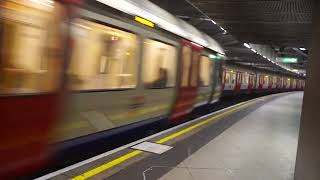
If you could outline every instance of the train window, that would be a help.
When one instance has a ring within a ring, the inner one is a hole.
[[[249,75],[246,71],[244,74],[243,81],[244,84],[249,84]]]
[[[0,57],[0,94],[22,94],[50,92],[56,90],[59,85],[59,76],[62,62],[52,53],[57,51],[61,45],[59,42],[61,35],[57,24],[61,22],[61,15],[57,12],[61,11],[61,7],[59,3],[55,3],[49,6],[47,6],[30,2],[18,1],[7,1],[3,2],[0,2],[0,9],[1,13],[0,22],[0,49],[1,52]]]
[[[231,76],[231,84],[235,84],[236,80],[236,73],[233,73],[232,71]]]
[[[253,82],[254,80],[254,75],[250,74],[249,75],[249,82],[248,83],[252,85],[255,83]]]
[[[264,80],[263,75],[259,75],[259,84],[264,84]]]
[[[230,84],[231,74],[230,72],[225,72],[225,84]]]
[[[264,80],[263,81],[264,83],[262,84],[267,85],[269,84],[269,77],[268,76],[264,76]]]
[[[76,19],[73,23],[74,47],[68,71],[70,82],[71,90],[84,90],[107,89],[112,89],[135,88],[137,81],[137,60],[136,56],[137,46],[137,36],[131,33],[96,23],[80,19]]]
[[[200,63],[200,67],[199,74],[200,78],[199,80],[200,86],[209,86],[210,84],[211,79],[212,75],[212,69],[213,61],[212,61],[206,56],[201,56]]]
[[[182,52],[183,50],[182,55],[183,62],[182,77],[181,86],[183,87],[187,87],[189,85],[188,81],[189,83],[189,78],[191,63],[191,55],[192,51],[190,47],[184,46]]]
[[[198,77],[199,79],[198,75],[199,76],[198,72],[199,68],[198,63],[199,63],[200,53],[195,51],[193,51],[192,56],[192,64],[191,77],[191,81],[190,83],[192,87],[196,87],[198,84]]]
[[[236,73],[238,74],[238,78],[237,82],[238,84],[242,84],[243,82],[243,73],[241,72]]]
[[[143,80],[146,86],[150,88],[156,88],[173,87],[175,84],[176,76],[177,54],[177,48],[175,47],[158,41],[147,39],[144,43],[143,66]]]
[[[226,73],[224,69],[222,73],[223,78],[222,79],[222,83],[225,84],[226,80]]]
[[[238,72],[236,74],[236,79],[237,77],[236,82],[238,84],[242,83],[242,73]]]

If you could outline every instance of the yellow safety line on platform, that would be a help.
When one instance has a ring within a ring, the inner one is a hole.
[[[160,144],[166,142],[182,135],[194,129],[204,125],[219,118],[223,117],[238,110],[246,107],[256,102],[256,100],[253,100],[241,105],[236,106],[224,112],[218,114],[194,125],[177,132],[172,134],[157,141],[155,142]],[[142,151],[136,150],[132,152],[131,152],[111,161],[104,164],[86,172],[82,174],[71,179],[72,180],[84,180],[96,175],[119,164],[142,153]]]
[[[223,112],[217,115],[205,120],[187,128],[177,132],[155,142],[160,144],[168,141],[184,134],[190,131],[191,131],[196,128],[204,125],[212,121],[222,117],[231,113],[238,110],[248,106],[256,102],[248,102],[248,103],[241,105],[235,107],[225,112]]]
[[[135,151],[129,153],[114,160],[110,162],[104,164],[91,170],[76,177],[72,178],[72,180],[84,180],[89,178],[93,176],[119,164],[129,159],[142,153],[143,152],[139,150],[135,150]]]

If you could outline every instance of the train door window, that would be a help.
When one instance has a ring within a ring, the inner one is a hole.
[[[192,55],[192,59],[191,74],[190,84],[192,87],[196,87],[198,84],[199,75],[198,70],[199,72],[199,67],[200,53],[196,51],[193,51]]]
[[[182,50],[183,51],[182,54],[182,61],[183,59],[182,65],[183,63],[182,75],[181,86],[183,87],[187,87],[189,84],[189,78],[191,63],[191,59],[192,51],[190,47],[184,46]]]
[[[248,73],[246,71],[244,74],[243,83],[245,84],[249,84],[249,79],[250,77]]]
[[[231,78],[231,73],[226,71],[225,74],[225,84],[230,84]]]
[[[242,82],[242,74],[243,73],[239,72],[237,74],[238,79],[237,80],[237,84],[241,84]]]
[[[252,74],[249,74],[249,84],[251,84],[252,86],[254,78]]]
[[[155,40],[148,39],[144,41],[143,60],[143,81],[146,86],[150,88],[158,88],[173,87],[175,84],[176,76],[177,54],[177,48],[171,45],[166,44]]]
[[[236,82],[236,73],[232,72],[231,73],[231,84],[235,84]]]
[[[0,10],[1,14],[0,21],[1,26],[0,35],[0,47],[1,55],[0,76],[0,94],[16,94],[52,92],[58,88],[60,79],[59,77],[62,61],[51,53],[48,52],[61,50],[60,47],[61,33],[57,27],[59,27],[57,24],[61,23],[61,17],[59,13],[62,9],[60,4],[58,2],[48,6],[31,2],[19,1],[5,1],[4,3],[0,1]]]
[[[262,84],[267,85],[269,84],[269,76],[264,76],[264,81],[263,79],[264,83]]]
[[[259,75],[259,84],[264,84],[264,76],[263,75]]]
[[[223,71],[222,75],[223,73],[222,83],[225,84],[226,82],[226,73],[224,69]]]
[[[272,76],[269,76],[268,80],[269,84],[272,84],[273,83],[273,79]]]
[[[70,76],[71,88],[75,90],[110,89],[133,88],[136,86],[137,80],[137,60],[136,56],[137,46],[137,37],[135,34],[124,31],[89,21],[80,19],[76,19],[73,23],[74,48],[68,72]]]
[[[212,75],[212,69],[213,61],[212,61],[206,56],[201,56],[200,63],[200,67],[199,74],[200,78],[199,80],[200,86],[209,86],[210,84],[211,79]]]

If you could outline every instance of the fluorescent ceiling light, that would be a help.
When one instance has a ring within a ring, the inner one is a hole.
[[[211,20],[211,21],[213,24],[217,24],[215,21]]]
[[[244,42],[244,46],[250,49],[251,48],[249,44],[245,43]]]
[[[302,50],[300,51],[306,51],[307,49],[302,47],[298,49]]]

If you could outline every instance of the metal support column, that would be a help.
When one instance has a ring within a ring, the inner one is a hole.
[[[307,77],[302,110],[299,139],[295,172],[295,180],[320,180],[320,90],[320,24],[320,1],[314,0],[313,21],[313,32],[312,42],[309,53],[309,62],[307,72]]]

